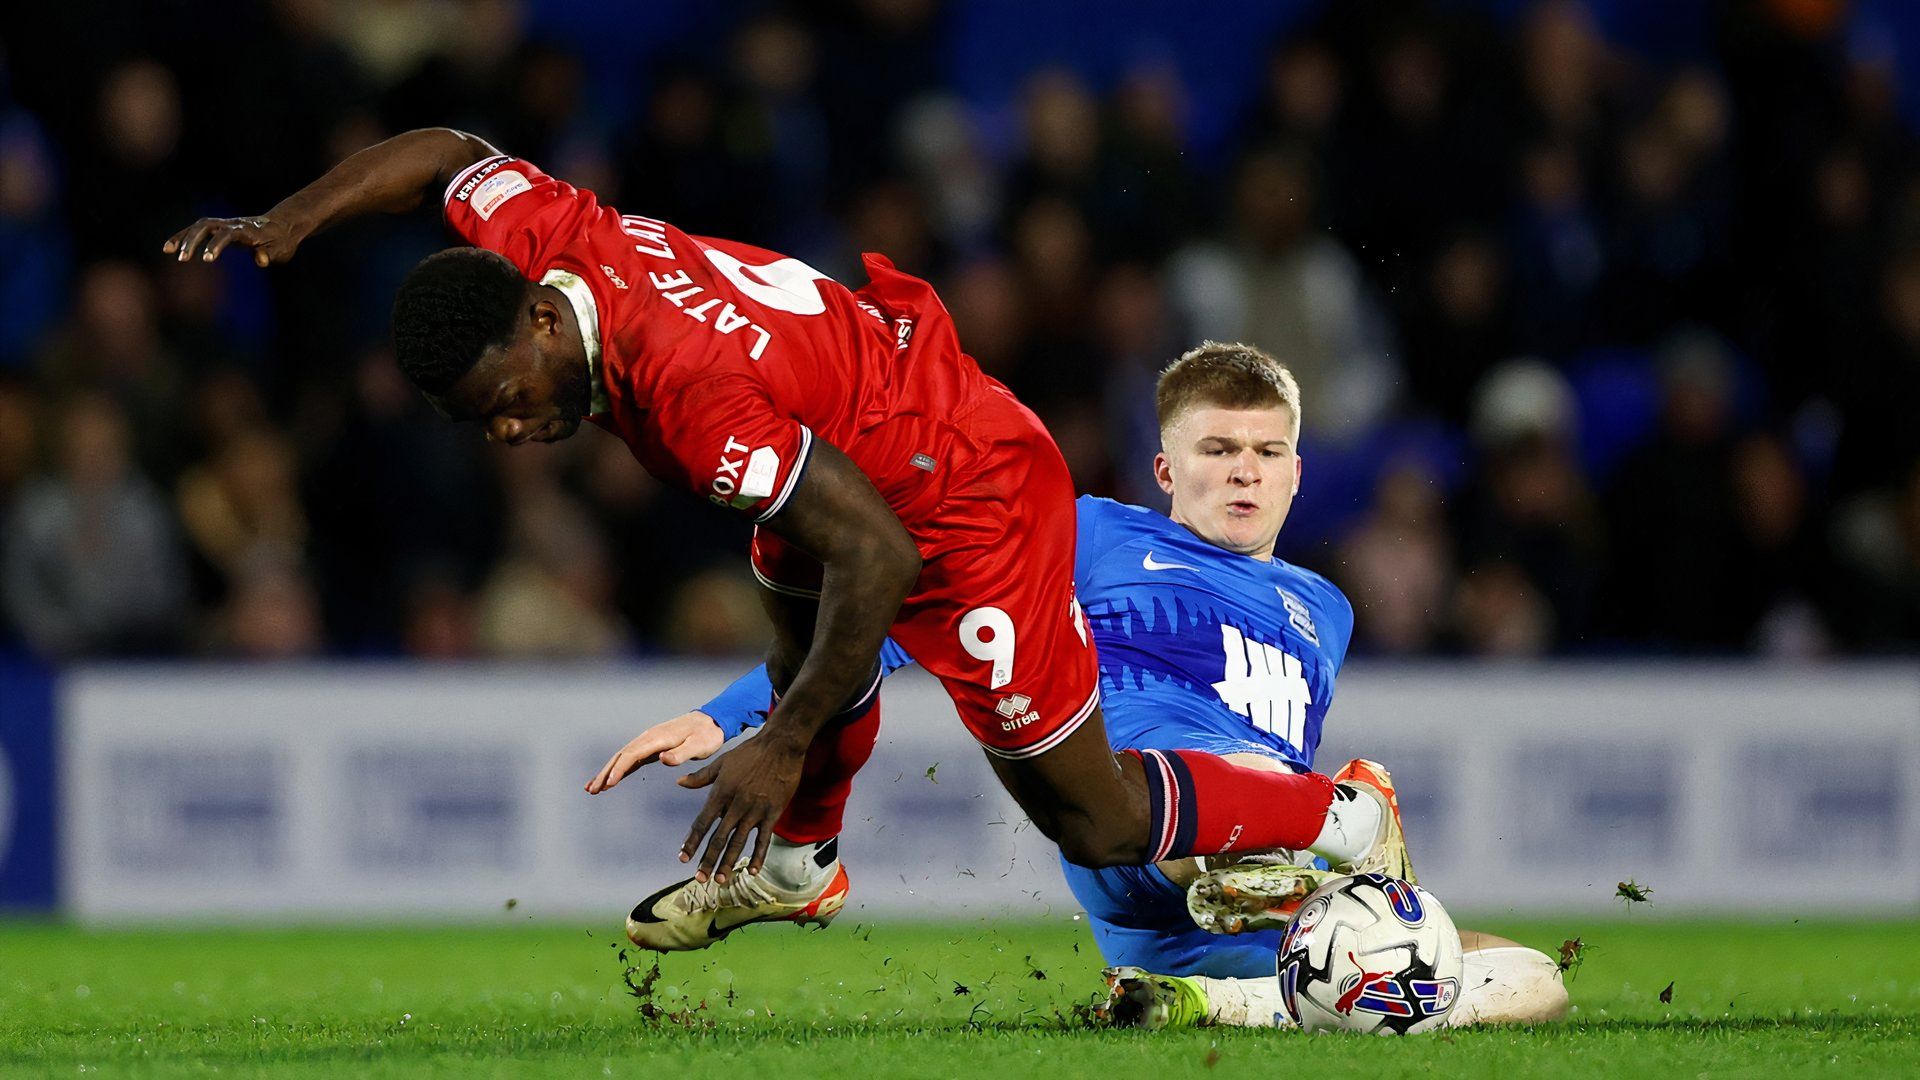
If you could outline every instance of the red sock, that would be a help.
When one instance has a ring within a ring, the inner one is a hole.
[[[867,704],[836,717],[816,735],[807,752],[799,787],[773,829],[776,836],[793,843],[817,843],[839,835],[853,778],[869,758],[876,744],[880,718],[877,685]]]
[[[1281,773],[1237,766],[1215,755],[1189,750],[1126,750],[1143,761],[1151,800],[1151,862],[1193,855],[1209,856],[1234,851],[1255,851],[1279,848],[1303,850],[1318,837],[1335,789],[1331,778],[1317,773]]]

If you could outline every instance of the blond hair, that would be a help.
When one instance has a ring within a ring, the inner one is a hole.
[[[1285,406],[1291,414],[1296,439],[1301,423],[1300,391],[1294,376],[1284,365],[1265,352],[1249,344],[1206,341],[1181,356],[1160,373],[1155,392],[1156,415],[1162,432],[1192,409],[1207,406],[1235,409],[1267,408]]]

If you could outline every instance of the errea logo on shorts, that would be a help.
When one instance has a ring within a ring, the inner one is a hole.
[[[761,499],[772,494],[779,470],[780,457],[772,447],[753,448],[729,435],[723,448],[708,498],[714,503],[739,509],[749,508]]]
[[[1026,694],[1014,694],[1000,700],[995,707],[995,711],[1005,718],[1000,725],[1003,731],[1013,731],[1038,721],[1041,715],[1036,711],[1029,711],[1031,700]]]

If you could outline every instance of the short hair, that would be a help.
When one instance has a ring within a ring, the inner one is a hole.
[[[415,266],[398,289],[392,312],[392,327],[397,363],[413,384],[428,395],[443,395],[476,364],[487,349],[509,341],[526,292],[527,280],[513,263],[497,253],[474,247],[456,247],[432,254]]]
[[[1298,382],[1287,368],[1264,351],[1247,344],[1206,341],[1181,356],[1160,373],[1154,396],[1159,427],[1164,431],[1191,409],[1206,406],[1236,409],[1287,407],[1292,415],[1296,439],[1300,428],[1301,406]]]

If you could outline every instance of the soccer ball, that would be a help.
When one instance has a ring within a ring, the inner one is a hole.
[[[1377,874],[1365,874],[1332,880],[1308,896],[1287,926],[1278,951],[1278,973],[1284,1007],[1298,1026],[1309,1032],[1338,1031],[1386,1035],[1419,1033],[1440,1028],[1459,995],[1463,969],[1461,944],[1455,925],[1436,898],[1414,884]]]

